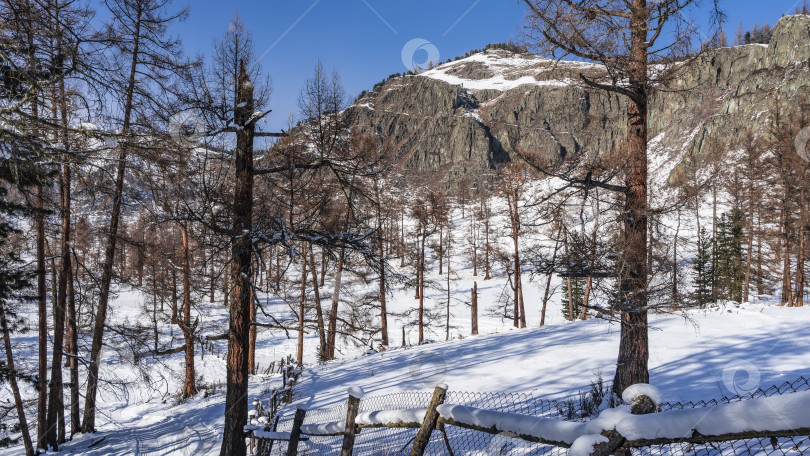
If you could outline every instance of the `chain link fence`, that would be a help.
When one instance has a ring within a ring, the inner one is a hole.
[[[752,439],[702,444],[694,444],[684,443],[668,445],[652,446],[633,450],[634,455],[652,456],[699,455],[704,456],[758,455],[756,456],[810,455],[810,436],[793,436],[795,437],[760,439]],[[802,377],[796,380],[759,389],[743,395],[725,396],[715,399],[695,401],[665,403],[661,405],[661,411],[708,407],[762,397],[768,397],[810,390],[810,379]]]
[[[526,393],[485,393],[448,391],[445,403],[464,405],[482,409],[558,419],[587,420],[588,410],[593,406],[594,384],[591,391],[563,400],[553,400],[538,398]],[[425,455],[481,456],[566,455],[568,449],[525,441],[505,435],[495,435],[449,425],[438,428],[433,434]],[[674,444],[632,449],[632,455],[655,456],[699,455],[712,456],[740,456],[747,455],[770,456],[810,454],[810,436],[797,436],[788,438],[755,439],[703,444]],[[408,455],[417,429],[395,428],[366,428],[356,435],[353,455],[368,456]],[[794,381],[754,391],[748,394],[694,402],[669,402],[661,404],[662,411],[705,407],[757,398],[810,390],[810,380],[802,377]],[[359,413],[367,412],[427,407],[433,393],[426,392],[408,392],[366,397],[360,403]],[[299,443],[298,455],[340,455],[342,436],[316,437]],[[304,423],[323,423],[346,420],[346,403],[330,407],[308,410]],[[281,412],[277,431],[291,431],[295,410],[288,408]],[[286,455],[287,442],[276,441],[271,455]],[[599,384],[597,389],[607,393],[610,389],[609,385]]]

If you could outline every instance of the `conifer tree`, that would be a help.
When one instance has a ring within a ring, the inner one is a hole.
[[[568,287],[562,287],[564,292],[562,300],[562,311],[566,320],[573,320],[581,313],[582,309],[584,293],[585,278],[581,277],[574,277],[570,279],[571,283],[571,295],[570,297]],[[569,309],[573,309],[574,313],[573,315],[570,314]],[[569,307],[569,303],[573,304]]]
[[[708,232],[705,228],[701,228],[697,248],[697,258],[693,266],[693,273],[694,289],[692,295],[692,300],[696,306],[702,307],[711,302],[712,294],[712,285],[714,281],[713,259],[713,251],[714,239],[710,237]]]
[[[742,211],[736,208],[729,213],[724,213],[721,217],[718,224],[718,236],[716,244],[717,254],[717,272],[716,276],[718,293],[718,297],[738,302],[742,300],[742,290],[745,278],[745,261],[743,247],[744,238],[743,229],[744,220]]]

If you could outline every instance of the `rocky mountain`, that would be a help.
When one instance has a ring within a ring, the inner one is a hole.
[[[492,168],[513,158],[517,146],[538,153],[564,157],[579,153],[599,154],[617,146],[625,131],[625,98],[585,87],[579,81],[579,73],[599,77],[599,65],[579,62],[556,62],[529,54],[521,54],[499,49],[490,49],[466,58],[442,65],[421,74],[392,78],[363,94],[344,114],[350,126],[377,133],[402,169],[420,171],[442,170],[458,174]],[[789,16],[779,20],[769,45],[749,45],[708,50],[696,58],[680,64],[666,88],[656,86],[649,111],[651,148],[662,168],[651,172],[663,172],[668,179],[677,175],[678,164],[694,162],[710,152],[736,150],[748,133],[767,134],[767,113],[777,110],[786,118],[798,118],[810,92],[810,16]]]

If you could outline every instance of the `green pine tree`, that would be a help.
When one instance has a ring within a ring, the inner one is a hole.
[[[714,274],[712,257],[714,241],[705,228],[701,228],[698,246],[697,258],[693,266],[693,273],[694,289],[691,296],[693,303],[697,306],[704,306],[712,301],[712,286],[715,274]]]
[[[582,311],[585,283],[585,278],[581,277],[571,277],[571,293],[573,296],[573,306],[574,314],[573,316],[569,315],[569,303],[568,288],[565,282],[563,288],[564,292],[562,302],[562,308],[563,314],[566,319],[574,319],[578,317]]]
[[[717,298],[735,301],[742,301],[745,272],[744,268],[745,262],[743,224],[743,214],[739,209],[735,209],[728,213],[724,213],[718,223],[717,254]]]

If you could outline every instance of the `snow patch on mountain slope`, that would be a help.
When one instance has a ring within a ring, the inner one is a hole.
[[[572,85],[576,82],[570,78],[554,79],[538,79],[536,76],[546,70],[552,69],[558,66],[570,69],[589,69],[598,68],[598,65],[582,62],[557,62],[529,54],[518,54],[497,50],[488,50],[456,61],[440,65],[433,69],[423,72],[420,76],[443,81],[449,84],[459,86],[471,90],[489,90],[508,91],[523,85],[527,85],[551,87],[563,87]],[[487,77],[464,77],[453,74],[464,67],[476,64],[482,66]]]

